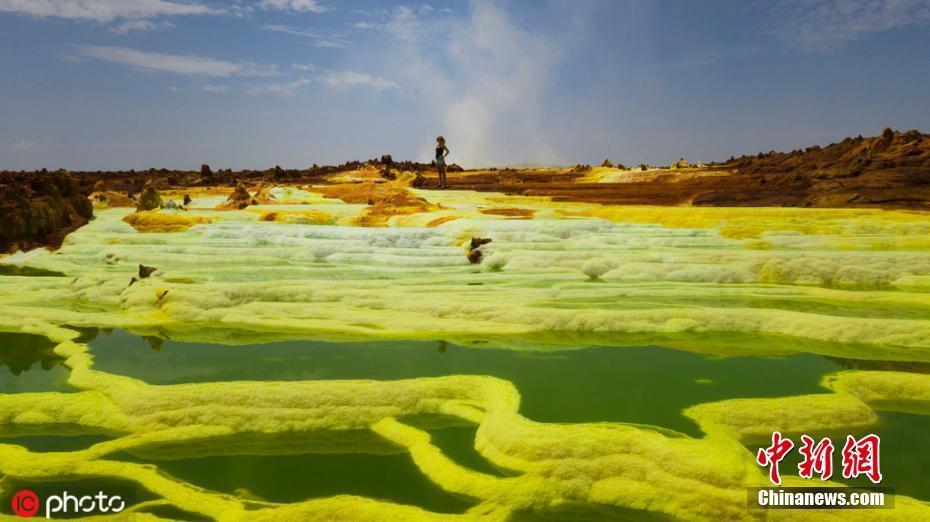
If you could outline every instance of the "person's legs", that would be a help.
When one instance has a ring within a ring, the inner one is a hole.
[[[439,183],[439,188],[446,188],[446,171],[444,163],[440,163],[436,166],[438,167]]]

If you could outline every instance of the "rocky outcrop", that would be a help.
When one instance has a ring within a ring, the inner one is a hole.
[[[736,158],[717,166],[734,170],[736,175],[749,186],[739,194],[707,193],[700,196],[698,203],[711,202],[716,205],[738,205],[742,202],[758,205],[776,204],[780,201],[788,199],[800,206],[828,207],[871,206],[886,208],[930,208],[930,136],[915,130],[900,133],[886,128],[881,135],[869,138],[862,137],[848,138],[824,147],[814,146],[788,152],[770,152]]]
[[[93,215],[92,205],[86,193],[82,193],[74,177],[65,171],[51,173],[0,173],[0,252],[27,250],[43,246],[58,248],[66,235],[86,223]]]
[[[480,263],[483,258],[484,254],[481,249],[482,246],[493,241],[489,238],[485,238],[473,237],[470,242],[467,257],[470,263],[475,264]]]
[[[382,166],[380,173],[381,177],[387,180],[392,180],[396,179],[396,176],[391,170],[393,166],[393,160],[391,155],[381,155],[380,162]]]
[[[243,209],[251,204],[255,204],[258,202],[253,199],[245,185],[241,182],[236,183],[234,191],[220,207],[224,209]]]
[[[140,197],[136,205],[137,211],[147,211],[157,209],[161,207],[162,203],[160,196],[156,188],[156,181],[152,179],[149,179],[144,186]]]

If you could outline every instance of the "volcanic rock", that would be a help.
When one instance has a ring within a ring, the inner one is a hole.
[[[491,238],[483,238],[473,237],[470,242],[470,248],[468,252],[467,257],[470,263],[475,264],[480,263],[483,257],[483,253],[481,250],[482,246],[491,242]]]
[[[92,205],[86,194],[81,192],[76,179],[66,172],[50,173],[0,173],[0,252],[31,249],[42,246],[58,248],[66,235],[86,223],[93,215]]]
[[[391,155],[382,155],[380,159],[380,163],[382,164],[382,169],[380,173],[381,177],[388,180],[392,180],[396,179],[396,175],[391,171],[393,164],[393,160]]]
[[[234,190],[227,200],[221,206],[221,208],[230,209],[243,209],[253,203],[252,198],[245,185],[241,182],[237,182]]]
[[[157,268],[143,265],[144,264],[139,264],[138,271],[139,278],[142,279],[148,278],[151,274],[157,270]]]
[[[153,179],[149,179],[143,188],[142,193],[136,206],[137,211],[144,211],[153,210],[161,207],[162,203],[161,199],[155,187],[156,183]]]

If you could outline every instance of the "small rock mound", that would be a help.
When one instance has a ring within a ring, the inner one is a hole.
[[[69,173],[62,171],[51,173],[0,173],[0,252],[10,252],[18,250],[27,250],[42,246],[57,248],[68,233],[87,223],[93,214],[92,204]]]
[[[483,253],[480,247],[493,241],[489,238],[483,238],[475,237],[471,239],[470,246],[467,256],[470,263],[475,264],[480,263],[483,257]]]
[[[243,209],[252,204],[256,204],[256,200],[253,200],[244,183],[237,181],[234,191],[224,203],[219,207],[226,209]]]
[[[144,279],[149,277],[153,273],[158,269],[155,267],[147,266],[139,263],[138,270],[138,275],[140,279]]]
[[[155,182],[150,178],[145,184],[136,206],[137,211],[148,211],[157,209],[161,207],[162,203],[160,196],[155,187]]]

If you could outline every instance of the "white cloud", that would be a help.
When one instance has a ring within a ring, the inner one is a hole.
[[[166,29],[175,28],[174,24],[168,21],[163,21],[159,22],[145,19],[137,19],[135,20],[127,20],[109,29],[109,32],[117,34],[127,34],[135,31],[140,32],[144,32],[162,29]]]
[[[402,41],[409,42],[415,39],[420,31],[420,22],[413,9],[407,6],[398,6],[395,10],[386,27],[393,36]]]
[[[9,145],[9,148],[13,150],[27,150],[31,149],[35,146],[35,142],[26,140],[17,140]]]
[[[497,3],[485,0],[471,2],[467,18],[453,18],[445,14],[424,15],[409,7],[397,7],[387,25],[387,30],[401,46],[394,69],[435,119],[431,134],[422,137],[425,156],[432,146],[432,137],[439,133],[447,137],[454,161],[471,166],[498,164],[531,159],[547,164],[561,162],[544,130],[544,92],[554,79],[555,68],[562,58],[558,45],[544,34],[518,27]]]
[[[882,31],[930,24],[930,2],[903,0],[783,0],[773,6],[776,27],[771,30],[790,45],[803,50],[818,51],[828,50]]]
[[[316,66],[312,64],[306,64],[292,63],[291,68],[302,71],[311,71],[316,69]]]
[[[103,22],[110,22],[117,19],[143,19],[167,16],[217,14],[223,11],[198,3],[184,3],[161,0],[0,0],[0,12],[15,12],[40,17],[56,17],[68,19]]]
[[[302,78],[290,82],[270,83],[250,85],[245,87],[246,92],[252,95],[267,94],[274,94],[287,96],[293,94],[301,88],[313,83],[314,80]]]
[[[317,0],[260,0],[259,7],[268,10],[277,10],[320,13],[329,9],[322,5]]]
[[[262,25],[261,29],[269,31],[301,36],[311,39],[314,46],[324,48],[341,48],[346,46],[347,42],[340,35],[334,34],[327,34],[315,31],[303,29],[293,29],[282,25],[274,24]]]
[[[383,27],[379,24],[371,22],[364,21],[361,21],[350,24],[350,27],[361,30],[374,30]]]
[[[102,46],[89,45],[78,48],[80,56],[126,65],[145,72],[166,72],[182,75],[216,77],[243,76],[277,76],[276,66],[262,66],[250,63],[239,63],[192,55],[185,55],[145,52],[130,48],[115,46]]]
[[[698,68],[735,58],[747,57],[761,52],[761,48],[737,47],[710,47],[687,52],[688,53],[676,60],[656,63],[653,67],[657,70],[674,71],[680,71]]]
[[[368,74],[351,71],[329,71],[320,80],[324,85],[332,89],[342,91],[357,87],[370,87],[379,90],[383,90],[396,88],[397,84],[392,81],[376,76],[372,76]]]
[[[201,91],[211,93],[217,93],[228,92],[230,89],[230,87],[226,85],[216,84],[208,84],[200,87]]]

